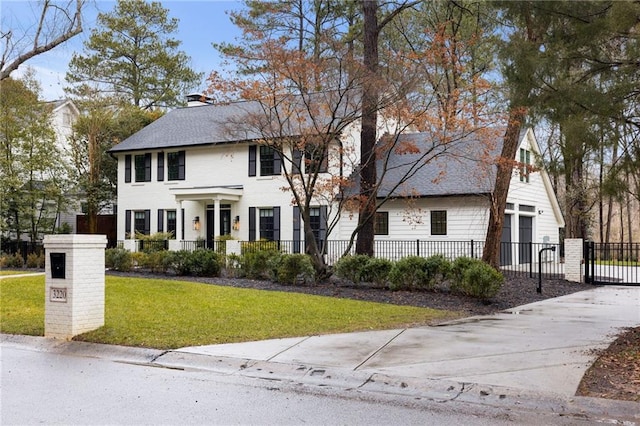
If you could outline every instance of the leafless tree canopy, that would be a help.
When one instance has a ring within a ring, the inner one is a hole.
[[[82,19],[81,12],[86,0],[69,0],[65,2],[49,0],[42,0],[38,7],[40,12],[37,22],[11,22],[8,16],[4,16],[0,29],[0,35],[2,47],[0,59],[0,80],[4,80],[21,65],[33,57],[50,50],[82,32]]]

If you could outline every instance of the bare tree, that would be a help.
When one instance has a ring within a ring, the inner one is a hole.
[[[18,33],[15,28],[5,28],[4,20],[0,32],[0,37],[2,41],[2,52],[0,58],[0,80],[4,80],[21,65],[30,59],[38,55],[51,50],[75,36],[83,31],[82,22],[82,9],[86,0],[69,0],[65,3],[51,0],[42,0],[38,22],[23,33]]]

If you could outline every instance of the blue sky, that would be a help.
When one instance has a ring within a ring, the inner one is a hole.
[[[230,21],[227,11],[240,9],[242,5],[241,1],[227,0],[166,0],[161,2],[162,6],[169,10],[169,16],[179,18],[179,31],[174,37],[182,42],[180,49],[191,57],[191,67],[198,72],[203,72],[206,76],[213,70],[220,67],[221,58],[211,44],[226,41],[232,41],[242,33]],[[46,101],[63,98],[64,77],[73,52],[82,51],[83,43],[89,36],[91,29],[96,27],[97,13],[111,11],[115,5],[115,1],[90,0],[84,15],[84,32],[53,50],[33,58],[20,67],[14,74],[18,78],[27,66],[33,67],[42,86],[42,96]],[[23,29],[36,25],[38,17],[38,2],[22,0],[0,0],[0,14],[2,21],[2,28]],[[204,80],[201,89],[206,87]]]

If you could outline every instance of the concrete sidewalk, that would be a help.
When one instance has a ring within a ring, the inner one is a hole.
[[[472,317],[447,323],[439,326],[270,340],[256,342],[182,348],[162,356],[157,363],[180,364],[181,355],[204,355],[231,369],[242,368],[247,373],[269,370],[273,373],[306,376],[325,376],[326,370],[358,380],[376,374],[391,381],[419,383],[428,380],[478,384],[549,393],[570,397],[574,395],[583,375],[596,356],[593,350],[607,347],[623,327],[640,326],[640,287],[618,287],[608,286],[530,304],[492,315]]]

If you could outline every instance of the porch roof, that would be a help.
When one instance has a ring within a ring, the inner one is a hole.
[[[176,201],[197,200],[209,200],[232,201],[239,201],[243,194],[243,188],[240,184],[236,186],[211,186],[189,187],[178,187],[169,189],[170,193],[175,197]]]

